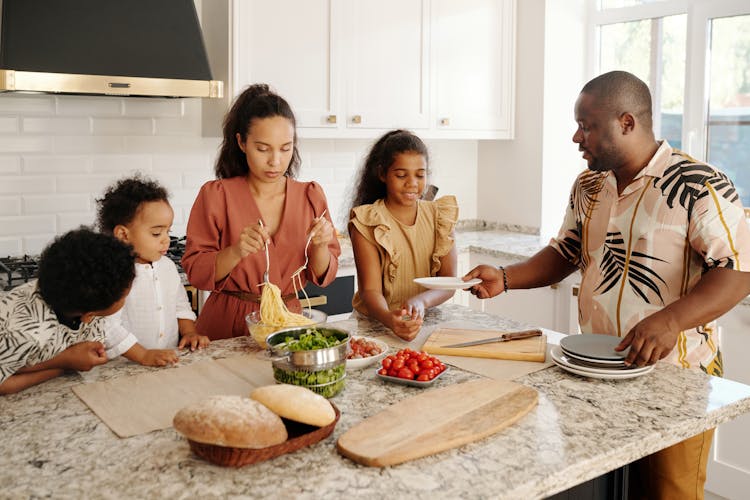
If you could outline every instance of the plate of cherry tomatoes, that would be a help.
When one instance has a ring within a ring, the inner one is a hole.
[[[377,377],[386,381],[418,387],[426,387],[432,385],[441,375],[447,371],[448,367],[437,358],[423,351],[415,351],[407,348],[385,357],[381,360],[381,366],[376,372]]]
[[[367,337],[357,337],[355,336],[351,338],[346,361],[346,369],[360,369],[371,365],[383,359],[388,354],[389,346],[383,341],[375,338]]]

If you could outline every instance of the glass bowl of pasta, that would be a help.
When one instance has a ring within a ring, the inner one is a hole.
[[[261,311],[254,311],[247,315],[245,319],[249,334],[260,347],[265,349],[267,347],[266,340],[268,336],[282,329],[297,326],[313,326],[322,324],[327,321],[327,313],[314,309],[303,309],[301,315],[295,314],[291,319],[284,315],[276,317],[273,316],[265,322],[261,320]],[[296,317],[301,316],[301,318]]]

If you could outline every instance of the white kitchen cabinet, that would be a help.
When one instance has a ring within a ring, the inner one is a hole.
[[[420,129],[429,126],[427,75],[429,19],[427,15],[429,0],[280,0],[273,2],[262,0],[235,0],[234,53],[235,68],[234,89],[237,94],[249,84],[260,82],[268,83],[291,104],[297,118],[300,137],[373,137],[378,134],[367,129],[383,130],[397,127]]]
[[[332,49],[339,44],[338,35],[340,9],[336,0],[235,0],[233,6],[233,93],[238,94],[248,85],[254,83],[267,83],[288,101],[293,109],[300,129],[334,129],[338,127],[339,105],[337,101],[339,92],[337,72],[339,51]]]
[[[465,133],[472,138],[512,138],[514,121],[515,5],[514,0],[432,0],[431,11],[431,23],[432,89],[435,126],[438,133],[455,136]]]
[[[708,466],[706,489],[723,497],[734,499],[746,498],[750,489],[750,454],[747,449],[750,444],[750,415],[744,415],[717,427]],[[718,320],[720,331],[720,343],[724,366],[724,377],[750,385],[750,365],[747,361],[747,354],[750,350],[750,305],[739,304]]]
[[[430,0],[357,0],[344,2],[344,54],[341,75],[346,84],[345,112],[347,128],[387,129],[398,128],[423,129],[429,126],[429,109],[427,78],[429,19],[427,15]]]
[[[521,289],[512,289],[507,293],[503,293],[493,298],[480,300],[472,295],[467,303],[472,309],[494,314],[528,324],[553,330],[564,333],[578,333],[577,322],[577,303],[573,293],[574,283],[578,280],[577,275],[572,275],[562,282],[556,285],[525,290]],[[493,257],[473,252],[470,256],[471,268],[481,264],[485,264],[493,266],[512,264],[519,261]]]
[[[233,0],[233,94],[238,94],[250,83],[267,82],[290,102],[297,116],[299,136],[309,138],[374,138],[393,128],[409,128],[425,138],[447,138],[478,139],[511,138],[513,133],[515,33],[515,0],[470,0],[463,2],[444,0],[253,0]]]

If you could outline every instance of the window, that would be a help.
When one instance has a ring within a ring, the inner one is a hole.
[[[649,84],[654,102],[654,131],[657,137],[666,139],[672,146],[684,150],[696,158],[713,164],[728,174],[735,183],[745,206],[750,208],[750,2],[738,0],[601,0],[594,3],[590,14],[592,39],[596,56],[592,65],[592,75],[616,69],[628,70]]]

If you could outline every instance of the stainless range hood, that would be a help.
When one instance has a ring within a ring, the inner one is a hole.
[[[223,96],[223,83],[212,78],[196,10],[192,0],[0,0],[2,19],[0,26],[0,92],[48,92],[52,93],[166,97],[204,97],[219,98]]]

